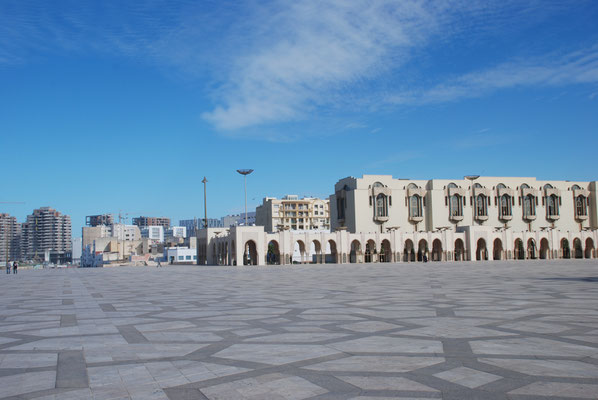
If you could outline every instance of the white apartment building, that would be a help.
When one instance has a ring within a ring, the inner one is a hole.
[[[116,224],[111,225],[101,225],[86,227],[82,227],[82,247],[84,248],[89,245],[93,244],[94,240],[102,238],[115,238],[121,241],[136,241],[141,240],[141,232],[138,226],[134,225]]]
[[[187,236],[187,228],[184,226],[173,226],[166,230],[164,234],[166,238],[186,238]]]
[[[195,264],[197,260],[197,253],[196,249],[192,248],[182,247],[171,247],[164,250],[166,260],[165,261],[170,264]]]
[[[158,242],[164,242],[164,230],[163,226],[147,226],[149,227],[142,228],[141,231],[141,235],[143,238],[147,238],[153,241]]]
[[[112,229],[111,236],[117,238],[121,240],[130,241],[141,240],[141,232],[138,226],[134,225],[118,224],[114,224],[110,226]]]
[[[287,195],[280,199],[269,197],[264,198],[262,205],[258,206],[256,210],[256,225],[263,226],[266,232],[276,232],[280,230],[298,230],[302,231],[307,230],[326,231],[330,231],[330,212],[328,199],[322,199],[306,197],[299,199],[298,195]]]

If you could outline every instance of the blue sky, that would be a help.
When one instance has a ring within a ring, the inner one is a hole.
[[[264,196],[300,195],[329,196],[337,179],[365,174],[385,174],[409,178],[458,178],[468,174],[503,176],[536,176],[542,179],[597,180],[598,105],[598,4],[594,1],[360,1],[300,1],[55,1],[1,0],[0,5],[0,139],[2,178],[0,201],[25,201],[26,205],[0,205],[0,210],[23,219],[34,208],[48,205],[72,216],[74,235],[79,234],[85,215],[108,212],[167,216],[175,220],[203,215],[203,175],[208,178],[208,213],[211,218],[243,211],[243,179],[234,171],[239,168],[256,169],[248,179],[248,206],[255,207]]]

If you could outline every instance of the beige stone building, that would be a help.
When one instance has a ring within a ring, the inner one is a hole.
[[[546,181],[528,177],[471,177],[453,180],[405,180],[386,175],[365,175],[361,178],[348,177],[337,182],[330,198],[331,232],[296,232],[289,230],[270,233],[261,226],[212,229],[200,231],[199,259],[201,263],[230,265],[243,264],[291,264],[297,247],[301,253],[301,262],[308,263],[394,262],[533,259],[577,258],[595,258],[598,238],[598,213],[597,194],[598,182]]]
[[[297,195],[288,195],[280,199],[269,197],[264,198],[262,204],[256,208],[256,225],[263,226],[266,232],[275,232],[286,229],[291,230],[330,230],[330,221],[329,200],[306,197],[300,199]]]

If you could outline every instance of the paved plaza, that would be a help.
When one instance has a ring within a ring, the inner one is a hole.
[[[19,275],[0,275],[0,399],[172,399],[280,400],[323,399],[518,399],[598,399],[598,263],[594,260],[557,260],[547,261],[288,266],[284,267],[210,267],[182,266],[18,271]]]

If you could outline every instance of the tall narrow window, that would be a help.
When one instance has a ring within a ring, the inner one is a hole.
[[[585,216],[587,215],[586,200],[584,196],[580,195],[576,197],[576,215],[579,216]]]
[[[535,201],[534,197],[530,194],[524,197],[524,217],[533,216],[535,216]]]
[[[511,216],[511,201],[510,196],[506,195],[501,196],[500,201],[500,215],[503,216]]]
[[[418,195],[413,195],[409,197],[409,208],[410,216],[413,217],[420,217],[422,216],[421,209],[421,197]]]
[[[376,216],[381,217],[383,217],[388,216],[387,207],[387,199],[385,195],[383,194],[378,194],[376,198]]]
[[[480,194],[480,195],[476,196],[475,202],[476,216],[487,216],[487,203],[486,196]]]
[[[553,194],[547,197],[547,212],[548,216],[557,216],[559,215],[558,206],[558,200],[557,196]]]
[[[451,217],[462,216],[462,214],[461,199],[459,195],[452,195],[450,198],[450,213]]]

